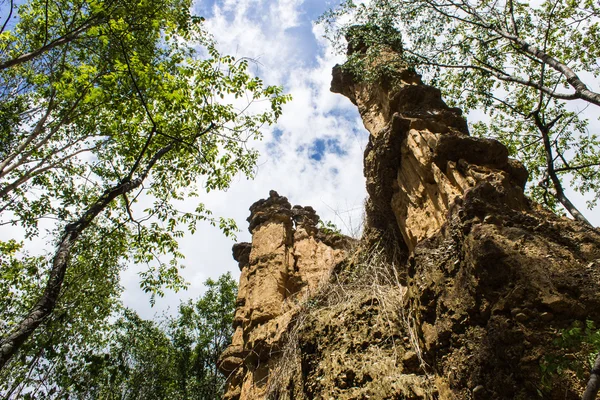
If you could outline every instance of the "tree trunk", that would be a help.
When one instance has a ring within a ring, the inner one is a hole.
[[[598,353],[593,367],[591,373],[584,395],[582,400],[595,400],[598,392],[600,389],[600,353]]]
[[[72,249],[79,236],[108,205],[116,198],[133,190],[141,185],[156,162],[173,148],[173,143],[159,150],[152,158],[143,173],[137,178],[133,180],[127,179],[105,191],[95,203],[88,208],[78,220],[66,226],[52,262],[52,268],[43,294],[29,313],[12,331],[0,340],[0,371],[41,323],[51,314],[55,307],[62,287]]]

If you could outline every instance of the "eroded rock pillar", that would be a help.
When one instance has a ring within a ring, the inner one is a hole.
[[[285,334],[293,324],[300,305],[310,293],[318,289],[321,282],[326,281],[335,265],[344,259],[352,240],[342,235],[322,233],[317,227],[319,217],[311,207],[292,206],[285,197],[272,190],[269,197],[253,204],[250,208],[249,229],[252,234],[252,243],[240,243],[233,246],[233,257],[238,261],[241,272],[234,324],[235,333],[231,345],[223,354],[218,367],[228,378],[227,389],[224,399],[260,399],[266,396],[270,373],[280,354]]]

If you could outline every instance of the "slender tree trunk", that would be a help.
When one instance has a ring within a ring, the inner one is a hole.
[[[133,180],[128,179],[111,188],[107,189],[75,222],[68,224],[65,228],[52,262],[52,267],[43,294],[29,313],[15,328],[4,337],[0,339],[0,371],[6,364],[41,323],[51,314],[55,307],[64,281],[72,249],[81,233],[88,227],[99,214],[105,210],[114,199],[133,190],[141,185],[148,175],[152,168],[159,159],[172,149],[173,143],[159,150],[152,158],[143,173],[137,178]]]
[[[586,390],[583,396],[582,400],[595,400],[598,393],[600,389],[600,353],[598,353],[593,367],[591,373],[590,378],[587,385]]]

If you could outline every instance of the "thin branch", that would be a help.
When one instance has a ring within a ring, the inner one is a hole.
[[[490,25],[488,28],[490,28],[508,40],[518,44],[522,51],[537,58],[564,76],[566,80],[575,90],[575,97],[589,102],[596,105],[600,106],[600,94],[590,90],[573,70],[565,64],[533,45],[529,43],[517,36],[509,33],[499,28]]]
[[[512,27],[515,34],[517,35],[519,34],[517,25],[515,20],[514,7],[513,0],[509,0],[509,10],[511,21]]]
[[[14,0],[10,0],[10,10],[8,15],[5,21],[0,30],[0,34],[3,33],[6,27],[12,16],[13,12],[14,4]]]
[[[29,61],[53,49],[54,48],[71,42],[80,36],[84,32],[92,26],[92,23],[99,17],[93,17],[79,27],[68,33],[33,51],[0,63],[0,71]]]
[[[0,164],[0,178],[10,171],[6,171],[7,167],[17,156],[21,155],[25,148],[43,132],[43,128],[49,116],[53,109],[54,103],[54,99],[55,91],[53,90],[50,97],[48,105],[44,114],[36,124],[33,130],[29,135],[25,141],[24,141],[10,154]]]
[[[480,60],[473,58],[477,61],[482,63],[487,66],[482,66],[470,64],[447,64],[431,61],[425,57],[417,53],[411,51],[407,49],[406,52],[421,59],[420,63],[423,65],[445,68],[456,69],[470,69],[475,70],[489,74],[503,81],[516,83],[533,88],[537,90],[540,90],[554,98],[565,100],[574,100],[582,98],[576,93],[558,93],[554,90],[547,87],[541,87],[538,83],[511,75],[504,71],[488,66]]]
[[[583,169],[594,167],[600,167],[600,163],[592,163],[590,164],[586,164],[582,165],[572,166],[563,167],[555,169],[555,172],[562,172],[577,171]]]
[[[5,186],[0,189],[0,198],[5,197],[17,188],[25,183],[34,177],[39,175],[49,170],[56,168],[62,168],[61,165],[66,161],[82,153],[94,150],[98,147],[94,146],[95,147],[81,149],[73,153],[67,155],[44,167],[40,169],[40,166],[44,164],[44,159],[37,165],[31,169],[11,183]]]
[[[584,223],[589,226],[593,226],[581,213],[566,196],[560,180],[557,175],[555,170],[551,145],[549,134],[552,125],[556,123],[561,116],[557,117],[549,124],[545,124],[542,117],[540,115],[539,110],[532,113],[535,123],[542,136],[545,151],[545,155],[547,167],[547,173],[553,185],[556,192],[556,197],[569,213],[577,220]]]
[[[0,166],[0,178],[1,178],[18,167],[28,162],[28,158],[37,150],[50,141],[62,126],[69,123],[71,120],[70,116],[73,114],[95,81],[99,77],[96,77],[87,87],[82,90],[71,106],[63,116],[54,126],[47,135],[34,145],[31,149],[24,151],[27,146],[33,142],[42,132],[44,128],[43,125],[46,121],[51,110],[51,106],[53,102],[54,92],[52,94],[46,115],[36,124],[33,132],[27,138]],[[11,165],[9,164],[20,154],[19,160]],[[84,138],[79,138],[77,142],[82,140]]]
[[[13,330],[0,340],[0,371],[41,323],[50,315],[54,309],[61,290],[71,254],[72,249],[81,233],[90,225],[99,214],[105,210],[114,199],[139,187],[145,180],[156,163],[174,147],[173,142],[157,151],[150,160],[142,173],[133,180],[127,179],[108,189],[75,221],[65,227],[53,259],[49,276],[43,294],[28,314]]]
[[[141,160],[143,156],[146,152],[154,136],[158,130],[158,127],[150,111],[145,99],[139,86],[138,85],[132,70],[128,55],[123,42],[120,37],[116,36],[117,40],[118,40],[127,66],[127,70],[130,77],[135,90],[140,101],[146,113],[152,124],[152,128],[147,138],[143,147],[135,161],[133,167],[132,167],[128,176],[131,178],[140,165]]]

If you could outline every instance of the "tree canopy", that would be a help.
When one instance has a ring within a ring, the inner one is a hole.
[[[431,84],[441,88],[448,102],[480,119],[470,127],[474,134],[496,138],[506,144],[513,155],[524,162],[530,173],[529,193],[537,200],[557,211],[561,205],[577,219],[587,223],[586,219],[567,197],[567,187],[587,196],[589,209],[596,207],[600,194],[600,142],[591,117],[600,105],[598,86],[600,45],[600,7],[594,1],[550,0],[531,2],[515,0],[490,1],[486,0],[376,0],[359,4],[347,0],[321,17],[327,29],[327,34],[342,51],[342,38],[356,23],[372,27],[370,40],[374,43],[400,42],[404,58],[426,77]]]
[[[176,315],[163,317],[156,320],[143,320],[131,309],[121,308],[112,312],[112,322],[105,320],[93,335],[87,335],[85,343],[75,342],[65,350],[58,342],[49,343],[43,348],[38,360],[30,369],[11,376],[11,380],[3,380],[2,393],[7,397],[19,398],[138,399],[200,399],[213,400],[221,397],[225,378],[216,372],[217,359],[230,341],[233,333],[232,324],[236,298],[237,286],[231,275],[227,273],[215,281],[210,279],[205,282],[206,292],[196,299],[181,303]]]
[[[190,14],[191,0],[60,0],[54,1],[32,0],[17,6],[12,4],[0,32],[0,224],[15,226],[26,233],[26,239],[46,240],[54,250],[39,254],[31,250],[28,242],[16,239],[0,242],[0,366],[15,371],[29,368],[38,359],[47,341],[75,344],[86,339],[109,314],[120,294],[119,273],[130,263],[147,265],[139,283],[146,292],[161,296],[166,288],[176,290],[186,286],[179,273],[183,256],[178,249],[178,240],[186,231],[194,232],[197,222],[208,221],[230,235],[236,229],[233,220],[213,217],[200,201],[193,210],[177,210],[175,202],[199,196],[204,191],[226,189],[236,173],[252,176],[258,154],[246,144],[261,137],[260,128],[277,120],[288,97],[280,87],[268,86],[248,72],[248,60],[221,55],[202,26],[203,18]]]

